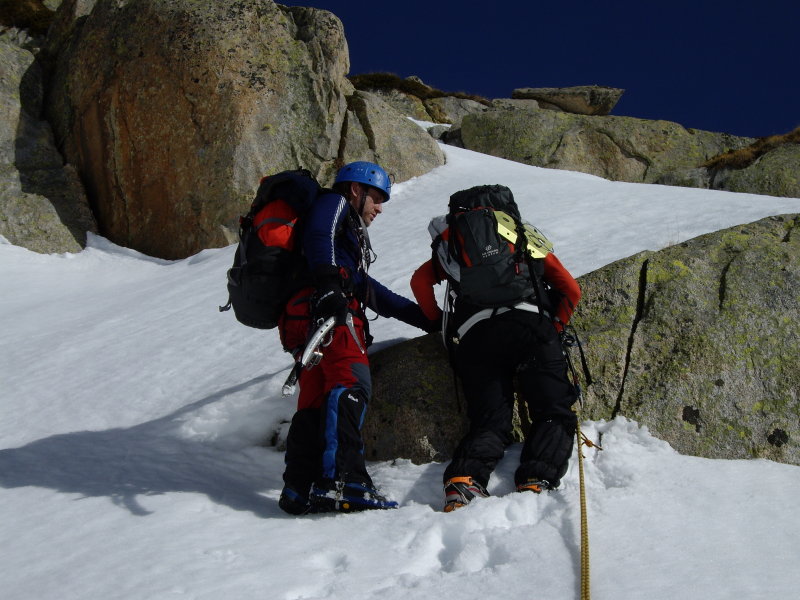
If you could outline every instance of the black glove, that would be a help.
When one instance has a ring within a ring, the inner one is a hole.
[[[442,331],[443,319],[441,316],[435,320],[429,320],[428,325],[424,330],[428,333],[439,333]]]
[[[335,316],[338,324],[345,323],[349,301],[342,287],[339,272],[339,268],[331,265],[326,265],[315,270],[313,277],[317,290],[312,299],[312,317],[316,320],[327,320],[330,316]]]

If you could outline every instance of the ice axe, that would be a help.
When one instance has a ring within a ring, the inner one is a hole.
[[[317,365],[322,356],[320,348],[324,342],[326,337],[336,324],[336,317],[331,316],[319,326],[310,337],[300,357],[296,362],[285,382],[282,389],[282,396],[289,396],[294,393],[298,379],[302,369],[310,365]]]

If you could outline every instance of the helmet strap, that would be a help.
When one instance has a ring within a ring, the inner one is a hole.
[[[367,193],[365,189],[362,189],[362,191],[359,200],[359,209],[358,211],[359,217],[363,219],[363,211],[366,205]]]
[[[368,189],[366,185],[362,183],[358,182],[351,182],[351,192],[353,192],[353,185],[358,186],[359,192],[354,194],[354,200],[356,200],[357,207],[357,211],[359,218],[363,218],[363,211],[366,205],[367,193]]]

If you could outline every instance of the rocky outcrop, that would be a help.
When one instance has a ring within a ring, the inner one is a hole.
[[[158,257],[177,258],[232,241],[239,215],[251,201],[261,174],[304,165],[327,183],[343,157],[385,161],[390,148],[398,181],[444,163],[442,153],[421,130],[405,136],[405,144],[381,137],[379,123],[348,120],[349,138],[343,129],[349,113],[355,113],[360,99],[348,100],[355,90],[345,77],[350,65],[341,21],[329,12],[310,8],[285,7],[261,0],[244,0],[234,3],[200,3],[189,0],[98,0],[87,17],[64,18],[54,34],[58,40],[51,54],[58,57],[51,77],[49,113],[65,156],[81,174],[103,233],[118,243]],[[86,10],[82,0],[66,0],[57,17]]]
[[[6,0],[0,6],[0,26],[6,26],[25,30],[35,35],[42,35],[46,33],[53,20],[53,15],[61,0]]]
[[[424,101],[420,98],[410,93],[395,89],[378,89],[372,88],[362,91],[369,93],[374,94],[400,114],[417,120],[426,121],[434,120],[426,108]]]
[[[770,218],[706,235],[657,252],[640,253],[579,278],[584,293],[573,322],[580,332],[595,384],[587,388],[580,416],[585,419],[610,419],[619,415],[638,421],[682,453],[715,458],[760,457],[800,465],[800,372],[796,365],[800,351],[800,215]],[[439,339],[431,334],[375,353],[372,359],[375,391],[365,426],[367,451],[370,459],[403,457],[422,462],[448,458],[466,422]]]
[[[780,146],[767,152],[745,168],[739,169],[730,168],[711,170],[708,188],[735,192],[756,193],[783,197],[800,198],[800,144],[793,143]]]
[[[706,188],[745,193],[755,193],[783,197],[800,198],[800,127],[786,134],[761,138],[744,148],[724,153],[709,160],[697,167],[676,170],[660,177],[656,182],[671,185]]]
[[[444,164],[445,160],[443,151],[430,136],[421,135],[422,129],[393,109],[376,95],[357,90],[348,100],[348,108],[343,136],[346,142],[342,151],[340,161],[345,163],[370,157],[381,165],[399,182],[427,173],[433,166]]]
[[[135,0],[124,3],[99,0],[69,43],[62,48],[51,84],[51,117],[68,161],[75,164],[85,181],[104,234],[120,244],[156,256],[178,258],[229,241],[221,224],[233,230],[236,215],[249,201],[260,173],[302,165],[316,169],[335,159],[346,102],[347,49],[340,23],[327,12],[298,9],[296,16],[270,3],[250,1],[235,3],[196,3],[185,0]],[[320,72],[330,72],[328,81],[320,81]]]
[[[440,334],[429,334],[380,351],[370,357],[373,380],[373,393],[363,430],[365,454],[369,460],[390,460],[400,457],[409,459],[418,464],[447,460],[468,427],[463,391],[453,376]],[[526,413],[515,408],[513,422],[514,426],[513,439],[520,442],[529,422]]]
[[[418,464],[447,459],[466,430],[466,419],[462,393],[457,392],[440,335],[430,334],[385,349],[370,356],[373,391],[362,433],[365,445],[365,455],[368,460],[390,460],[396,458],[407,458]]]
[[[23,32],[9,29],[0,33],[0,154],[0,234],[12,243],[43,253],[79,251],[85,243],[87,231],[97,232],[97,228],[80,181],[74,169],[65,165],[55,146],[51,126],[41,117],[44,98],[42,73],[34,54],[39,46]]]
[[[562,104],[557,112],[546,110],[545,94],[540,90],[551,91],[556,98],[561,89],[515,90],[515,100],[493,100],[493,110],[466,115],[460,125],[436,134],[445,143],[535,166],[585,172],[612,180],[682,186],[788,197],[800,197],[800,144],[788,143],[769,150],[745,168],[704,167],[710,159],[752,146],[756,140],[727,134],[685,128],[677,123],[624,117],[577,114],[582,111],[589,113],[598,107]],[[587,91],[593,88],[566,88]]]
[[[371,93],[379,97],[402,115],[418,120],[457,125],[465,114],[484,112],[491,104],[488,100],[464,94],[443,92],[425,84],[416,75],[402,79],[390,73],[376,73],[354,77],[353,81],[358,89]]]
[[[800,406],[798,395],[800,372],[796,365],[800,350],[800,216],[773,217],[711,234],[653,253],[642,253],[581,277],[584,296],[575,315],[575,325],[583,332],[584,344],[596,382],[587,392],[586,418],[608,418],[619,414],[635,419],[681,452],[717,458],[762,457],[800,465]]]
[[[540,108],[539,103],[533,99],[500,98],[492,100],[492,107],[499,109],[510,110],[528,110]]]
[[[512,93],[512,99],[529,99],[536,100],[541,108],[585,115],[608,115],[624,93],[623,89],[592,85],[561,88],[523,88],[515,89]]]
[[[465,116],[460,127],[460,142],[468,149],[536,166],[585,172],[613,180],[653,184],[672,172],[694,168],[710,158],[728,150],[747,146],[753,139],[710,132],[686,129],[677,123],[611,116],[588,116],[532,108],[525,110],[494,110]]]
[[[452,96],[445,96],[438,98],[426,99],[424,103],[428,113],[435,117],[437,122],[452,124],[458,126],[465,115],[481,113],[486,111],[488,107],[482,103],[466,98],[460,98]]]

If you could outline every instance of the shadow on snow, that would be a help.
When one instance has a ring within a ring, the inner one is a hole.
[[[0,486],[7,488],[34,486],[87,497],[109,497],[113,503],[140,517],[151,513],[139,503],[139,497],[175,492],[191,492],[204,494],[217,503],[264,517],[281,515],[275,501],[271,501],[259,492],[282,487],[281,469],[269,469],[261,454],[245,450],[230,450],[200,441],[180,438],[178,432],[182,416],[271,378],[275,374],[265,374],[244,383],[221,390],[159,419],[125,429],[74,432],[56,435],[36,441],[19,448],[0,450]]]

